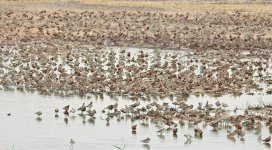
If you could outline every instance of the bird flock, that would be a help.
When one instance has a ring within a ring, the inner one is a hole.
[[[262,138],[262,129],[265,125],[272,133],[272,115],[270,111],[259,113],[252,113],[246,108],[242,114],[237,113],[237,109],[231,110],[227,104],[218,101],[214,104],[208,103],[200,103],[196,106],[188,105],[186,101],[190,95],[199,96],[203,95],[220,96],[227,94],[238,96],[244,94],[253,95],[258,93],[272,94],[272,66],[271,57],[272,41],[271,36],[272,14],[263,12],[255,13],[237,11],[233,12],[174,13],[129,11],[70,11],[66,10],[50,11],[42,10],[40,11],[0,11],[0,89],[7,90],[15,90],[23,92],[37,92],[44,95],[54,95],[62,97],[78,96],[91,100],[93,96],[103,98],[105,94],[111,97],[123,96],[136,101],[134,103],[121,108],[118,104],[111,104],[100,110],[94,110],[92,101],[87,104],[83,103],[77,110],[69,105],[54,110],[56,119],[63,112],[65,124],[69,122],[70,117],[81,117],[84,121],[93,122],[97,119],[96,115],[101,113],[106,116],[101,118],[109,127],[112,119],[122,120],[131,119],[132,124],[131,129],[132,134],[137,134],[137,125],[146,126],[153,125],[159,129],[155,132],[159,135],[167,134],[171,131],[173,136],[181,136],[180,126],[188,125],[193,128],[194,133],[182,134],[188,144],[195,138],[202,138],[204,134],[201,124],[207,125],[213,128],[213,132],[224,130],[227,134],[228,139],[243,141],[245,135],[252,131],[259,136],[259,140],[268,145],[272,137]],[[147,144],[152,142],[150,137],[143,137],[140,142]],[[160,104],[156,100],[170,97],[171,103],[164,102]],[[42,121],[42,111],[36,111],[37,120]],[[262,104],[266,108],[271,108],[272,104]],[[70,143],[72,147],[76,142],[72,139]],[[149,104],[143,105],[140,100],[143,100]]]
[[[209,103],[208,101],[204,104],[200,102],[197,106],[189,105],[184,102],[179,102],[167,103],[165,102],[159,103],[155,101],[145,104],[141,104],[141,102],[137,102],[120,107],[117,103],[108,105],[100,110],[94,109],[93,102],[91,101],[86,106],[85,101],[78,109],[72,108],[69,104],[63,107],[61,112],[58,107],[54,110],[56,119],[63,113],[64,117],[64,121],[67,125],[70,119],[78,117],[82,119],[82,124],[88,122],[93,124],[98,119],[105,122],[106,126],[110,126],[112,120],[116,120],[120,122],[123,120],[130,120],[132,124],[131,127],[131,134],[138,134],[137,128],[138,126],[149,127],[153,127],[157,128],[156,133],[159,136],[166,134],[172,133],[173,137],[182,136],[185,140],[185,144],[189,144],[195,139],[193,138],[202,139],[206,133],[202,130],[209,126],[213,129],[209,132],[226,132],[227,136],[226,138],[236,142],[237,138],[241,141],[245,141],[245,134],[254,134],[258,135],[258,139],[255,139],[266,145],[270,146],[271,137],[269,136],[265,138],[262,137],[263,133],[263,128],[267,128],[270,133],[272,133],[272,112],[267,112],[257,113],[246,109],[238,113],[236,109],[230,109],[228,105],[217,100],[214,104]],[[193,133],[184,133],[182,126],[187,126],[193,129]],[[148,145],[151,141],[150,136],[138,141]],[[35,113],[40,122],[42,119],[42,112],[39,111]],[[72,138],[71,146],[75,143]]]
[[[192,94],[197,95],[209,94],[216,96],[227,94],[240,95],[244,93],[252,95],[260,91],[272,95],[271,58],[271,38],[269,34],[272,18],[269,13],[222,12],[214,13],[205,12],[204,14],[186,13],[138,12],[122,11],[118,12],[86,11],[72,11],[62,10],[51,12],[43,11],[27,11],[23,12],[9,11],[3,11],[0,15],[0,85],[6,89],[15,88],[25,91],[37,91],[41,94],[67,96],[77,95],[83,97],[88,97],[88,93],[101,93],[105,92],[126,95],[134,99],[150,99],[150,95],[158,95],[164,97],[175,95],[186,97]],[[157,52],[151,53],[145,50],[129,51],[130,47],[150,47]],[[156,49],[164,49],[179,50],[172,52],[164,52]],[[120,50],[111,46],[119,46]],[[110,50],[104,50],[110,47]]]
[[[207,12],[197,13],[183,12],[172,13],[156,12],[134,11],[71,11],[67,10],[51,11],[42,10],[40,11],[25,11],[21,12],[11,11],[1,11],[0,18],[0,42],[3,43],[39,41],[80,42],[80,43],[104,46],[122,46],[126,45],[132,47],[144,47],[166,49],[179,49],[183,47],[194,49],[203,50],[211,49],[218,50],[222,49],[229,50],[246,50],[267,49],[271,49],[271,32],[272,18],[271,13],[262,12],[254,13],[238,11],[232,12]]]
[[[226,94],[238,95],[245,94],[252,95],[259,93],[272,94],[271,59],[268,51],[263,51],[263,56],[260,52],[238,53],[215,51],[209,51],[205,53],[200,53],[188,50],[186,51],[132,50],[128,48],[116,48],[102,49],[85,45],[73,45],[70,49],[62,50],[58,50],[57,45],[53,45],[41,43],[29,43],[29,44],[9,46],[5,45],[0,51],[0,84],[2,89],[36,92],[46,95],[55,95],[65,97],[76,95],[81,97],[90,98],[90,94],[100,95],[106,93],[112,96],[117,95],[127,96],[131,99],[138,99],[149,100],[153,97],[157,98],[172,97],[177,96],[179,100],[183,100],[187,98],[191,95],[202,95],[206,94],[214,96],[220,96]]]

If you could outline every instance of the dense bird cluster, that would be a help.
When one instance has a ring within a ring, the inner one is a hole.
[[[268,49],[272,48],[271,41],[271,35],[272,17],[270,13],[258,12],[260,13],[252,13],[236,11],[236,12],[197,13],[175,13],[128,11],[105,12],[101,11],[71,11],[63,10],[50,12],[44,11],[27,11],[23,12],[3,11],[0,15],[0,43],[20,42],[41,41],[59,41],[87,43],[92,45],[109,46],[119,46],[142,47],[158,48],[163,49],[175,49],[188,48],[202,50],[213,49],[218,50],[222,49],[229,50],[245,50]]]
[[[271,40],[269,33],[272,20],[269,13],[257,14],[238,12],[229,13],[223,12],[215,14],[207,13],[203,14],[147,12],[128,12],[124,11],[116,12],[86,11],[82,12],[62,11],[49,12],[45,11],[33,11],[19,12],[5,11],[0,14],[0,84],[4,87],[15,87],[21,90],[36,90],[44,94],[54,94],[64,96],[79,95],[85,97],[90,93],[101,93],[106,92],[127,95],[134,99],[138,97],[149,100],[151,95],[157,94],[161,97],[177,95],[186,97],[192,94],[206,94],[221,95],[227,93],[238,95],[244,93],[253,94],[257,91],[264,91],[268,94],[272,94],[271,63]],[[106,51],[104,46],[131,46],[174,49],[191,48],[184,53],[184,49],[178,52],[162,52],[156,51],[152,53],[145,51],[134,52],[125,47],[118,51],[116,47]]]
[[[209,51],[204,54],[192,51],[154,51],[131,50],[127,48],[122,48],[118,50],[117,48],[103,49],[92,47],[88,45],[71,45],[71,47],[65,50],[60,49],[67,46],[57,47],[59,44],[31,43],[23,45],[5,45],[0,51],[0,84],[7,89],[14,87],[22,91],[38,91],[42,94],[53,94],[61,96],[67,96],[78,95],[82,97],[88,97],[93,93],[104,93],[122,95],[126,95],[133,99],[141,98],[148,99],[155,95],[161,98],[169,96],[187,97],[191,94],[199,95],[204,94],[218,95],[227,94],[241,95],[242,93],[253,94],[257,91],[263,91],[271,94],[271,56],[269,51],[245,52],[238,53],[217,51]]]
[[[137,134],[137,127],[138,125],[146,127],[152,126],[156,127],[158,136],[162,136],[165,134],[171,134],[175,137],[179,136],[184,133],[185,142],[187,144],[191,143],[194,138],[201,139],[206,133],[202,130],[208,126],[210,126],[212,132],[222,131],[227,133],[227,138],[234,141],[238,138],[239,140],[244,141],[246,133],[253,133],[259,136],[257,139],[265,144],[270,146],[269,144],[271,137],[269,136],[263,140],[262,137],[263,127],[268,128],[269,132],[272,133],[272,118],[271,113],[266,112],[262,113],[250,112],[246,109],[238,113],[237,109],[231,110],[227,104],[217,101],[214,105],[208,102],[204,103],[199,103],[197,106],[189,105],[184,102],[178,102],[168,103],[164,102],[161,104],[154,101],[144,105],[139,102],[134,103],[120,107],[117,103],[108,105],[96,114],[96,111],[93,107],[93,103],[92,101],[87,105],[83,104],[78,109],[72,108],[68,105],[63,108],[64,118],[65,123],[68,123],[70,118],[80,117],[83,121],[84,124],[88,122],[94,124],[99,115],[100,120],[104,121],[108,127],[114,118],[119,122],[123,120],[131,120],[132,124],[131,128],[132,134]],[[185,134],[181,127],[186,126],[193,129],[193,133]],[[145,144],[147,144],[152,140],[148,137],[140,141]],[[42,113],[43,112],[39,111],[36,113],[40,122]],[[59,117],[60,113],[58,109],[55,110],[55,117]],[[78,112],[78,116],[74,114]]]
[[[272,41],[270,32],[272,24],[272,14],[263,12],[255,13],[242,12],[194,13],[175,13],[127,11],[106,12],[98,11],[72,11],[62,10],[49,12],[44,11],[25,11],[21,12],[1,11],[0,16],[0,88],[5,90],[32,91],[37,91],[41,94],[64,96],[71,96],[75,95],[89,99],[93,95],[102,97],[106,94],[112,97],[119,96],[126,96],[131,99],[149,100],[148,105],[141,105],[140,101],[121,108],[116,104],[109,105],[101,111],[107,116],[103,118],[108,126],[114,117],[118,120],[129,119],[134,123],[138,121],[140,125],[147,126],[154,124],[158,127],[157,134],[161,135],[172,132],[173,136],[179,136],[180,126],[187,125],[194,128],[194,136],[187,134],[183,136],[188,144],[195,138],[201,138],[205,134],[199,124],[212,126],[214,132],[225,129],[228,134],[227,138],[234,140],[238,138],[243,141],[246,131],[254,131],[264,143],[270,143],[270,136],[262,140],[261,130],[264,124],[272,133],[272,120],[271,113],[252,114],[245,110],[243,114],[236,114],[237,109],[230,113],[227,105],[218,101],[214,104],[207,103],[196,106],[188,105],[185,100],[192,94],[197,95],[209,94],[215,96],[226,94],[240,95],[245,93],[252,95],[260,91],[272,95],[271,57]],[[90,123],[95,122],[98,111],[93,108],[93,102],[86,105],[84,103],[77,109],[71,108],[69,104],[63,108],[65,124],[69,122],[69,117],[77,117],[76,113],[80,111],[79,115],[85,124],[87,118]],[[170,104],[166,103],[160,104],[153,100],[168,97],[174,102]],[[131,129],[132,133],[136,134],[138,124],[132,124]],[[38,116],[37,120],[41,121],[43,113],[39,111],[34,114]],[[151,140],[148,136],[140,142],[148,144]],[[130,47],[147,48],[152,48],[152,50],[137,50]],[[60,111],[57,107],[55,117],[59,117]],[[74,145],[75,141],[71,138],[70,145]],[[168,51],[161,51],[155,49],[168,49]]]

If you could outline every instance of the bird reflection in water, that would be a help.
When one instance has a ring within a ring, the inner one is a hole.
[[[163,135],[158,135],[158,136],[161,140],[165,140],[165,136]]]
[[[68,118],[65,117],[64,120],[65,124],[68,124]]]
[[[264,143],[265,147],[269,149],[271,149],[271,147],[270,143]]]
[[[150,150],[150,145],[148,144],[143,144],[143,146],[146,150]]]
[[[36,120],[36,121],[41,122],[42,120],[42,118],[41,117],[37,117]]]

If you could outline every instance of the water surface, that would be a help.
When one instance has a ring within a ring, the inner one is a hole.
[[[212,150],[225,149],[225,150],[232,149],[263,149],[270,148],[257,140],[259,135],[247,132],[244,142],[237,138],[235,142],[227,138],[227,133],[224,128],[218,132],[211,132],[212,128],[208,124],[206,127],[202,124],[197,125],[205,131],[202,139],[194,138],[191,144],[186,144],[186,140],[183,135],[189,133],[193,135],[193,131],[194,127],[189,127],[186,125],[182,127],[178,126],[178,137],[173,137],[172,132],[165,132],[162,137],[155,132],[160,128],[150,122],[149,127],[141,126],[141,121],[137,121],[132,123],[130,119],[125,119],[118,122],[116,118],[112,119],[109,126],[106,126],[105,115],[100,111],[105,107],[110,104],[118,103],[120,108],[126,105],[134,103],[134,101],[120,97],[113,99],[105,95],[103,99],[96,99],[92,96],[91,99],[82,99],[78,97],[63,98],[52,96],[42,96],[35,93],[24,93],[16,91],[0,91],[1,98],[0,105],[0,149],[31,150],[69,150],[71,137],[76,142],[73,147],[74,150],[105,149],[116,149],[112,145],[121,146],[125,145],[125,149],[185,149],[208,149]],[[211,104],[218,101],[227,103],[231,109],[238,106],[243,110],[249,104],[258,104],[260,99],[265,102],[270,102],[272,97],[268,95],[254,95],[256,96],[243,95],[239,97],[225,96],[217,98],[212,98],[208,96],[200,97],[192,96],[188,98],[188,103],[196,105],[199,101],[205,103],[208,99]],[[69,104],[72,107],[77,108],[81,106],[83,102],[89,103],[92,100],[97,113],[95,122],[88,122],[88,116],[85,121],[79,116],[73,117],[71,113],[66,124],[64,120],[65,116],[62,113],[62,109],[59,114],[59,118],[55,118],[54,108],[60,109]],[[148,145],[144,145],[139,141],[147,137],[151,137],[151,141]],[[136,135],[131,133],[131,124],[138,124]],[[262,138],[268,137],[269,133],[267,127],[263,127]],[[34,113],[38,111],[43,111],[42,120],[38,120]],[[145,105],[147,102],[141,101],[141,105]],[[164,102],[171,101],[168,99],[164,99]],[[7,116],[7,113],[11,113],[11,116]],[[162,103],[160,99],[158,103]]]

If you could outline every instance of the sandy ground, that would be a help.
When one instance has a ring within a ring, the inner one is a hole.
[[[226,0],[222,1],[212,0],[190,0],[192,1],[184,0],[168,0],[164,1],[160,0],[127,0],[129,1],[123,0],[60,0],[56,1],[52,0],[6,0],[0,0],[0,8],[3,10],[38,10],[42,9],[53,10],[63,9],[84,10],[101,10],[106,11],[119,10],[148,11],[188,11],[192,12],[215,11],[236,11],[236,10],[256,12],[268,11],[272,10],[272,5],[270,1],[264,0]]]

